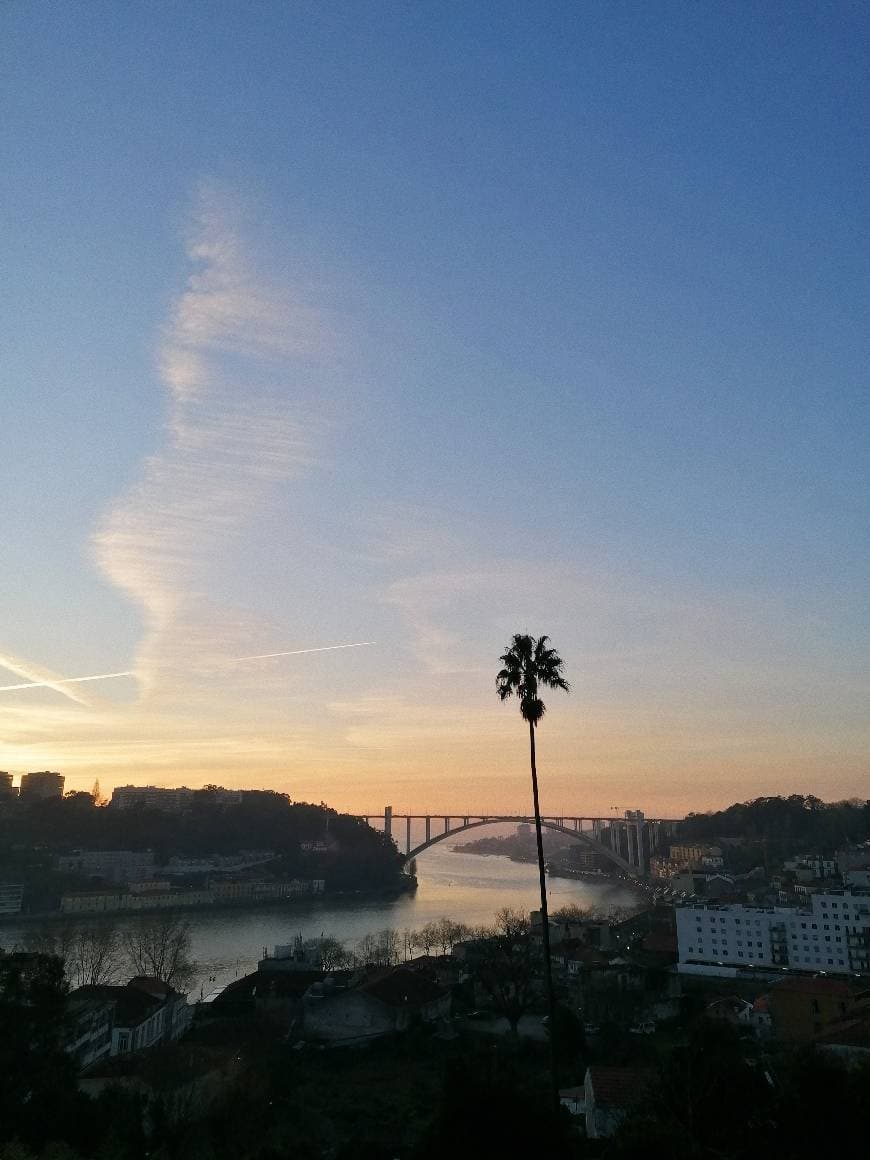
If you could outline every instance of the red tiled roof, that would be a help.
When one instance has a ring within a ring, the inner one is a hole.
[[[649,1083],[649,1073],[639,1069],[596,1066],[588,1068],[587,1077],[590,1082],[594,1099],[596,1104],[622,1108],[627,1107],[639,1099]]]

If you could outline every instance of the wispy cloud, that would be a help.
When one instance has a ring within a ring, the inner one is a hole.
[[[153,692],[160,671],[196,667],[204,671],[244,648],[245,626],[209,606],[210,571],[244,521],[264,503],[273,487],[313,461],[312,418],[306,411],[298,359],[322,354],[328,343],[328,327],[318,310],[298,300],[288,288],[256,275],[234,224],[234,207],[214,189],[203,190],[188,250],[198,268],[174,309],[164,335],[158,362],[170,403],[166,446],[146,461],[140,482],[111,508],[94,538],[97,560],[105,575],[143,609],[147,629],[134,665],[145,690]]]
[[[82,705],[91,706],[96,704],[96,699],[77,687],[69,687],[79,682],[72,682],[44,667],[21,659],[6,653],[0,653],[0,667],[26,679],[27,684],[6,686],[10,689],[33,687],[49,688]]]

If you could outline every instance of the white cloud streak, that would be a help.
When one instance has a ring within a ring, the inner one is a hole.
[[[312,461],[310,427],[292,360],[324,351],[327,329],[317,311],[294,298],[287,289],[256,276],[245,256],[226,201],[212,190],[204,190],[188,254],[199,267],[175,307],[162,344],[158,365],[171,402],[166,447],[146,461],[141,481],[110,510],[94,539],[98,563],[105,575],[143,609],[146,631],[134,665],[145,693],[155,693],[161,672],[191,672],[193,657],[204,670],[220,665],[246,634],[208,606],[214,567],[246,520],[266,502],[273,488]]]
[[[52,688],[60,692],[67,692],[61,689],[57,686],[98,681],[135,676],[135,671],[125,671],[68,678],[60,678],[54,681],[34,681],[4,686],[0,686],[0,692],[36,688]]]
[[[43,667],[29,661],[25,661],[10,654],[0,653],[0,667],[27,679],[27,685],[9,685],[8,689],[31,687],[39,687],[50,688],[82,705],[93,706],[94,700],[81,691],[67,687],[71,682]]]
[[[22,683],[0,686],[0,692],[39,688],[52,688],[59,692],[67,692],[57,686],[137,676],[134,670],[50,680],[36,680]],[[281,651],[234,658],[224,663],[226,668],[243,662],[285,657],[372,646],[377,642],[368,641]]]

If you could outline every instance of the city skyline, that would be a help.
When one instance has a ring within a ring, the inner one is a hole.
[[[771,793],[866,797],[868,768],[867,467],[867,269],[859,254],[866,216],[865,77],[858,52],[867,17],[847,3],[831,19],[809,2],[780,10],[555,6],[547,16],[519,4],[413,12],[383,4],[342,7],[218,4],[208,12],[98,3],[89,7],[7,6],[1,16],[6,155],[0,186],[9,214],[4,309],[6,324],[3,625],[0,646],[0,770],[60,770],[70,790],[123,784],[260,786],[345,809],[527,809],[527,757],[522,722],[495,697],[497,659],[515,631],[551,636],[573,690],[550,704],[538,738],[543,812],[609,812],[615,803],[670,817]]]

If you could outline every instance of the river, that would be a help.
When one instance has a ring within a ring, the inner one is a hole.
[[[539,906],[537,866],[512,862],[503,856],[483,856],[454,851],[448,840],[429,848],[417,860],[418,891],[392,899],[325,898],[265,909],[187,912],[197,970],[190,997],[214,990],[255,969],[266,948],[291,943],[296,935],[314,939],[322,934],[338,937],[350,947],[365,934],[389,927],[399,930],[418,927],[443,916],[470,925],[490,924],[499,908],[510,907],[527,912]],[[571,902],[602,909],[635,906],[639,902],[637,893],[619,882],[563,879],[556,877],[547,879],[551,911]],[[4,925],[0,927],[0,946],[7,950],[20,945],[33,926]],[[119,926],[130,919],[118,919]]]

